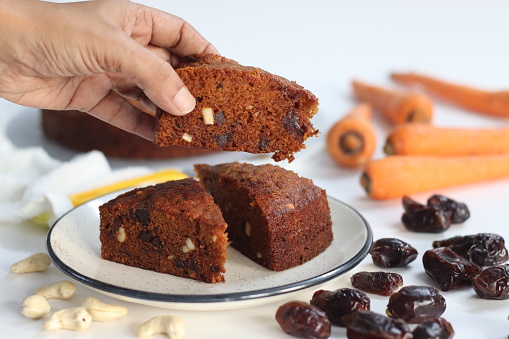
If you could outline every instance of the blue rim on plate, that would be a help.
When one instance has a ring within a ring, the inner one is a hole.
[[[58,219],[48,232],[46,244],[49,255],[55,266],[67,275],[79,282],[94,289],[111,294],[145,301],[179,303],[219,303],[252,300],[276,296],[304,290],[327,282],[347,272],[356,266],[368,255],[373,239],[372,231],[368,223],[360,213],[350,206],[336,199],[329,197],[332,212],[333,207],[340,208],[349,213],[351,217],[356,218],[361,231],[365,232],[365,238],[361,238],[363,242],[356,253],[349,254],[348,259],[335,267],[307,279],[298,278],[294,281],[277,286],[265,288],[257,288],[253,286],[252,290],[238,292],[213,294],[161,293],[145,290],[141,290],[113,284],[89,276],[68,265],[60,256],[62,256],[52,243],[55,230],[59,228],[64,220],[86,206],[93,203],[98,206],[102,201],[106,201],[117,196],[120,192],[115,192],[92,200],[74,208]],[[133,269],[132,267],[113,263],[123,270]],[[166,277],[174,277],[161,273],[156,273]],[[317,260],[318,256],[307,263]],[[98,262],[104,260],[97,257]],[[178,278],[187,281],[190,279]],[[95,227],[99,228],[98,222]]]

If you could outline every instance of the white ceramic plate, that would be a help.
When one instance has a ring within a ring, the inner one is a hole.
[[[228,248],[225,278],[226,283],[210,284],[136,268],[101,259],[100,252],[98,207],[103,203],[117,196],[119,192],[114,192],[76,207],[60,218],[49,231],[47,241],[48,252],[54,264],[65,273],[79,282],[104,294],[127,301],[167,308],[198,310],[211,310],[247,307],[289,298],[293,295],[306,289],[314,288],[350,270],[362,261],[368,253],[372,242],[372,232],[366,220],[353,208],[337,200],[329,198],[333,227],[334,240],[327,250],[303,265],[280,272],[271,271],[251,261],[232,248]]]

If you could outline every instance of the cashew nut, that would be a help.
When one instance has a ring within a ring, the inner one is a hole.
[[[91,316],[93,320],[98,321],[109,321],[118,319],[123,317],[127,315],[128,311],[125,307],[121,306],[108,304],[104,303],[99,299],[94,297],[88,297],[85,301],[82,306],[86,309]]]
[[[51,307],[48,301],[43,296],[37,295],[33,295],[23,300],[23,304],[22,314],[29,318],[39,318],[45,315],[50,311]]]
[[[10,268],[11,272],[16,273],[24,273],[39,272],[44,271],[48,268],[51,263],[49,256],[45,253],[37,253],[26,258],[13,264]]]
[[[167,316],[157,316],[147,321],[140,326],[138,330],[138,337],[142,338],[145,337],[151,336],[155,334],[167,334],[170,339],[177,339],[182,338],[185,332],[185,325],[182,319],[178,317],[166,315]]]
[[[70,299],[74,294],[76,290],[76,285],[69,281],[61,281],[59,282],[42,287],[36,290],[34,294],[43,296],[47,299]]]
[[[77,307],[75,308],[64,309],[53,313],[49,319],[43,323],[44,329],[46,330],[67,329],[77,331],[87,330],[91,326],[92,318],[85,308],[81,307]]]

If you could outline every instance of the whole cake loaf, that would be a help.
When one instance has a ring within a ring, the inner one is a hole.
[[[196,99],[196,108],[190,113],[183,116],[175,116],[159,109],[156,119],[156,132],[155,143],[160,146],[188,146],[199,148],[232,151],[243,151],[251,153],[274,153],[273,159],[277,161],[287,159],[292,162],[295,153],[304,148],[304,142],[307,138],[319,134],[310,121],[318,109],[318,100],[313,94],[296,83],[257,68],[241,65],[234,61],[217,55],[203,54],[186,57],[176,71]]]
[[[195,179],[187,178],[136,189],[124,193],[100,206],[100,229],[101,255],[103,259],[145,269],[211,283],[224,282],[224,278],[227,242],[226,225],[220,210],[211,197]]]
[[[81,152],[87,152],[93,150],[98,150],[103,152],[107,156],[128,159],[161,159],[186,157],[212,152],[209,150],[175,146],[171,147],[158,147],[152,142],[136,135],[120,129],[90,115],[83,112],[72,110],[65,111],[49,110],[42,110],[41,115],[42,129],[45,136],[49,139],[64,147]]]
[[[228,225],[228,236],[233,247],[254,261],[272,270],[281,271],[301,264],[313,258],[326,249],[333,241],[332,224],[326,191],[316,186],[310,179],[299,177],[296,173],[274,165],[255,165],[236,162],[216,165],[196,164],[195,169],[200,182],[211,195],[219,206]]]

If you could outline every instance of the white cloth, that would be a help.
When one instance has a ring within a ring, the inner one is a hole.
[[[0,134],[0,222],[9,222],[13,223],[34,218],[46,213],[50,224],[73,207],[72,202],[68,199],[68,195],[152,172],[147,167],[130,167],[118,170],[112,170],[106,158],[102,152],[94,151],[76,156],[69,161],[63,162],[53,158],[41,147],[27,148],[16,148],[4,135]]]

